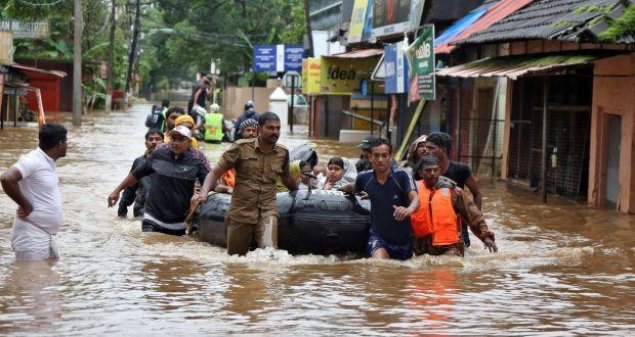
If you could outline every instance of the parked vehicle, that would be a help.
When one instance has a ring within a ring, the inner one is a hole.
[[[297,95],[293,95],[294,99],[293,105],[294,117],[294,124],[308,124],[308,114],[309,106],[307,98],[303,95],[295,94]],[[289,106],[291,106],[291,95],[288,95],[287,100]]]

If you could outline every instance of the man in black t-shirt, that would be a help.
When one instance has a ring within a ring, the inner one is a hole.
[[[425,154],[430,154],[436,156],[439,160],[439,166],[441,170],[441,175],[455,181],[459,187],[463,189],[467,186],[473,196],[475,204],[481,209],[482,203],[482,197],[477,180],[472,173],[470,167],[459,162],[454,161],[450,161],[449,156],[452,146],[452,139],[449,134],[441,132],[432,132],[426,139]],[[463,240],[468,248],[470,244],[469,234],[467,230],[467,226],[463,226]]]

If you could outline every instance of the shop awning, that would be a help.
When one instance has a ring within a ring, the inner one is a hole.
[[[383,55],[383,49],[363,49],[365,50],[360,50],[343,53],[336,54],[327,56],[322,57],[331,58],[354,59],[359,59],[375,57]]]
[[[67,73],[62,71],[52,70],[48,70],[22,65],[15,63],[12,64],[6,67],[8,67],[20,70],[34,72],[53,76],[61,78],[67,77]]]
[[[519,77],[529,73],[546,71],[578,65],[588,64],[601,57],[597,55],[574,54],[560,55],[508,57],[487,58],[452,67],[440,69],[436,72],[436,76],[443,76],[469,78],[486,77],[507,77],[515,81]]]

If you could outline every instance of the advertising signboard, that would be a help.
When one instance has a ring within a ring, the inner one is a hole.
[[[361,84],[363,79],[370,80],[371,74],[380,57],[376,57],[357,59],[347,59],[327,57],[322,57],[320,68],[320,94],[327,95],[349,95],[356,91],[361,91]],[[380,92],[378,87],[376,92]]]
[[[434,25],[427,25],[422,28],[421,34],[409,48],[408,52],[409,56],[412,61],[413,74],[418,76],[419,99],[434,100],[435,98],[435,75],[434,38]]]
[[[301,75],[302,87],[302,92],[308,95],[316,95],[320,94],[320,80],[321,74],[320,70],[321,66],[321,62],[319,58],[309,58],[303,60],[302,77]]]
[[[369,4],[369,0],[355,0],[352,13],[350,27],[348,33],[347,43],[358,43],[362,41],[363,34],[364,28],[366,22],[367,14],[367,8]]]
[[[390,44],[385,46],[384,51],[384,63],[385,89],[385,93],[390,94],[406,92],[408,80],[405,56],[402,47],[404,43],[399,43],[397,44]]]
[[[373,0],[372,27],[372,36],[376,38],[384,36],[400,34],[404,32],[414,31],[418,27],[423,11],[424,0]]]

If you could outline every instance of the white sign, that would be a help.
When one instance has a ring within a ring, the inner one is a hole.
[[[49,26],[48,21],[29,21],[7,20],[0,20],[0,31],[8,31],[12,32],[15,39],[36,39],[45,38],[49,36]]]

